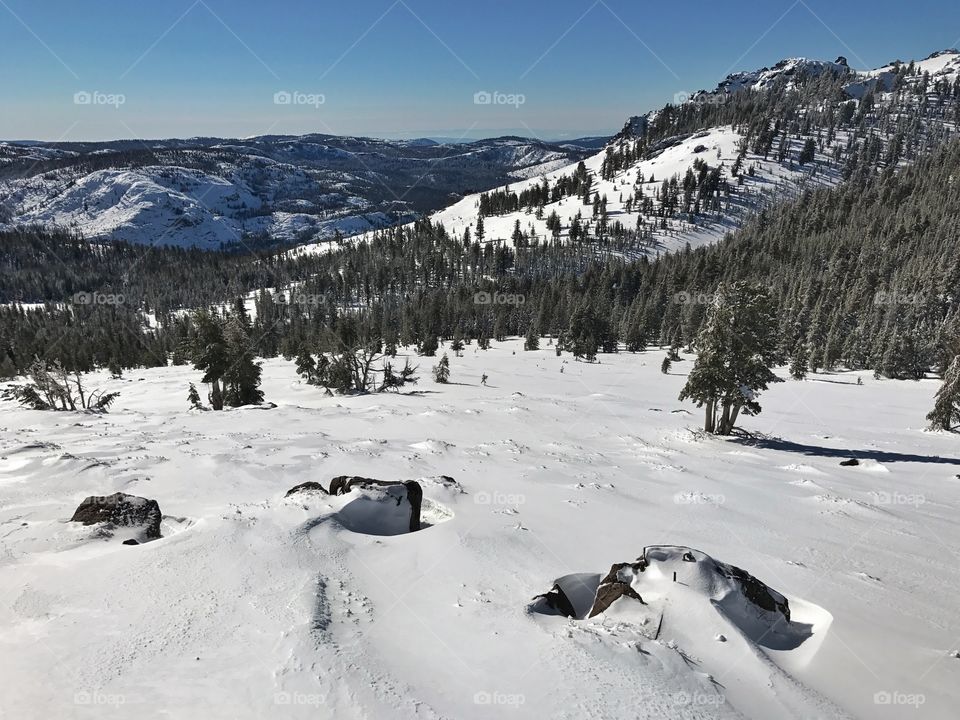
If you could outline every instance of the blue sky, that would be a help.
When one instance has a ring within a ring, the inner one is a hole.
[[[0,0],[0,138],[57,140],[215,136],[241,137],[259,134],[322,132],[390,137],[430,136],[479,137],[513,132],[553,138],[618,131],[628,116],[664,105],[678,93],[713,86],[730,71],[756,68],[796,55],[832,59],[843,53],[854,67],[876,67],[895,59],[921,58],[960,42],[960,4],[941,0],[741,0],[698,2],[618,0],[478,0],[469,3],[456,0],[277,0],[271,3],[251,0]],[[500,93],[495,102],[477,105],[473,97],[477,92]]]

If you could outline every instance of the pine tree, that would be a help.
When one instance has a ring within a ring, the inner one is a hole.
[[[194,383],[190,382],[189,384],[188,397],[188,401],[193,409],[203,409],[202,406],[200,396]]]
[[[315,384],[317,379],[317,362],[304,345],[300,349],[296,358],[296,372],[309,384]]]
[[[408,359],[399,374],[393,373],[392,363],[385,363],[382,372],[383,377],[382,382],[377,390],[378,392],[391,391],[397,392],[407,383],[414,384],[419,380],[414,374],[417,368],[410,366]]]
[[[960,424],[960,354],[952,362],[944,374],[942,386],[936,394],[934,408],[927,416],[933,430],[949,431]]]
[[[423,338],[418,345],[417,351],[419,355],[430,357],[434,356],[438,348],[438,340],[437,336],[430,334]]]
[[[771,383],[780,381],[771,369],[779,360],[777,349],[777,326],[770,296],[766,289],[746,282],[739,282],[729,287],[721,285],[701,331],[696,340],[697,360],[678,399],[693,399],[699,407],[705,407],[704,431],[722,435],[731,434],[740,412],[751,415],[759,414],[761,408],[756,396]]]
[[[678,361],[681,359],[680,354],[680,349],[682,345],[682,334],[679,327],[673,335],[668,352],[668,357],[673,361]]]
[[[445,352],[438,365],[433,368],[433,372],[435,383],[444,384],[448,383],[450,375],[450,369],[448,356]]]
[[[796,380],[804,380],[809,371],[809,355],[806,343],[800,340],[797,344],[794,350],[789,370],[791,377]]]
[[[227,322],[224,332],[224,337],[228,350],[230,362],[223,374],[224,390],[224,403],[232,407],[237,407],[245,405],[258,404],[263,401],[263,392],[259,390],[262,370],[261,365],[254,360],[254,351],[249,333],[249,323],[245,321],[245,315],[234,314]]]
[[[539,350],[540,341],[539,336],[533,324],[531,323],[525,336],[524,347],[524,351],[534,351]]]
[[[0,360],[0,379],[10,379],[18,375],[16,366],[8,355],[4,355]]]
[[[458,328],[455,333],[451,342],[451,350],[454,351],[456,357],[461,357],[464,346],[462,334]]]
[[[190,343],[189,352],[195,369],[204,372],[201,382],[212,385],[208,400],[214,410],[223,410],[224,404],[221,381],[230,363],[229,351],[224,336],[223,327],[219,319],[206,310],[196,312],[193,318],[196,334]]]

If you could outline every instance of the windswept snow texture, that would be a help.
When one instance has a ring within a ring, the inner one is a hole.
[[[660,374],[661,351],[601,356],[601,364],[572,363],[543,341],[541,351],[523,352],[521,339],[451,358],[451,385],[430,383],[427,360],[420,357],[422,379],[415,393],[332,398],[298,381],[292,362],[265,360],[263,390],[275,408],[188,412],[185,389],[200,376],[186,366],[134,371],[121,381],[98,375],[96,384],[123,393],[108,416],[34,412],[3,402],[0,465],[0,715],[10,718],[450,718],[612,719],[955,718],[960,696],[958,642],[960,460],[956,436],[922,430],[937,382],[876,381],[868,374],[819,375],[775,385],[764,395],[764,414],[741,420],[752,438],[706,438],[697,429],[699,411],[676,400],[692,358],[675,363],[672,375]],[[285,493],[293,486],[340,475],[417,481],[423,486],[423,530],[395,535],[350,530],[339,515],[356,497]],[[622,598],[592,620],[532,612],[531,597],[572,576],[590,591],[614,562],[631,561],[652,545],[648,574],[633,580],[646,605]],[[120,491],[157,500],[164,513],[160,538],[131,548],[68,519],[83,497]],[[711,559],[743,569],[789,600],[790,625],[751,604]],[[692,564],[670,545],[696,548]]]

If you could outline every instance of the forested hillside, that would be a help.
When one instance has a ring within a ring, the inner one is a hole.
[[[559,336],[579,355],[638,349],[650,343],[690,343],[700,326],[718,284],[745,279],[770,286],[779,320],[783,359],[807,351],[813,368],[873,368],[890,377],[919,377],[932,368],[941,368],[958,333],[959,262],[954,227],[960,212],[960,144],[952,143],[910,166],[854,175],[844,187],[807,192],[794,201],[764,212],[718,245],[629,262],[588,242],[508,247],[503,244],[466,243],[427,221],[378,233],[368,242],[317,255],[249,257],[107,245],[90,247],[63,235],[13,234],[1,242],[7,301],[63,301],[33,310],[8,304],[0,313],[5,373],[23,370],[35,354],[85,369],[115,360],[126,367],[161,363],[192,333],[188,307],[230,303],[242,294],[255,293],[252,337],[261,356],[294,355],[303,347],[316,348],[335,336],[353,343],[422,344],[429,338],[497,339],[531,333]],[[121,303],[70,301],[77,291],[122,295]]]

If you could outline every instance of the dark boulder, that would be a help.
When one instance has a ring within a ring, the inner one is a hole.
[[[162,516],[158,503],[153,500],[118,492],[108,496],[89,496],[78,507],[71,519],[72,522],[80,522],[86,525],[103,523],[108,526],[119,527],[143,526],[146,540],[160,538],[160,525]]]
[[[557,613],[566,617],[571,618],[576,617],[576,612],[570,600],[558,584],[554,584],[551,590],[548,592],[534,597],[533,600],[543,600],[548,607]]]
[[[319,483],[314,481],[309,481],[300,484],[292,488],[286,493],[286,497],[302,492],[321,492],[324,496],[328,494],[327,490]]]
[[[615,582],[602,584],[597,591],[594,603],[589,613],[588,617],[593,617],[607,610],[612,603],[622,597],[626,597],[637,600],[642,604],[645,604],[642,598],[628,583],[619,581]]]
[[[790,621],[789,601],[784,596],[768,587],[767,585],[744,570],[738,567],[714,561],[718,573],[738,582],[747,600],[768,612],[780,612],[786,620]]]
[[[353,485],[358,484],[375,485],[380,484],[397,484],[395,483],[389,483],[359,476],[348,476],[344,475],[333,478],[330,483],[329,490],[329,495],[337,495],[346,494]]]
[[[840,465],[846,467],[853,466],[857,466],[861,463],[855,457],[850,459],[846,460],[840,462]]]
[[[594,602],[587,617],[593,617],[607,610],[613,602],[624,596],[633,599],[638,600],[641,604],[645,604],[642,598],[630,584],[619,579],[620,569],[629,568],[635,572],[643,572],[647,563],[641,560],[634,563],[620,563],[614,564],[608,574],[601,582],[596,592]]]

